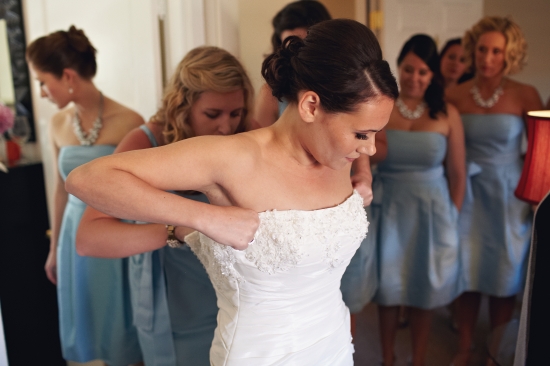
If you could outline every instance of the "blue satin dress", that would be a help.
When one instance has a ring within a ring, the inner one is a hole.
[[[363,240],[359,248],[351,260],[350,263],[346,269],[341,281],[341,290],[344,302],[352,314],[360,312],[366,304],[371,301],[378,287],[378,282],[375,225],[372,225],[374,207],[372,205],[364,208],[368,219],[371,223],[368,228],[367,236]]]
[[[76,253],[75,240],[77,229],[86,206],[84,202],[69,194],[61,225],[57,251],[57,289],[59,310],[60,334],[63,356],[67,361],[86,362],[97,359],[103,360],[110,366],[121,366],[139,362],[142,360],[136,329],[132,324],[132,315],[128,279],[128,259],[104,259],[80,256]],[[65,146],[60,149],[58,160],[59,172],[64,180],[73,169],[96,158],[112,154],[116,147],[108,145],[94,145],[92,146]]]
[[[520,292],[524,284],[531,230],[532,217],[529,205],[513,196],[520,177],[522,168],[521,145],[524,123],[521,117],[508,114],[463,114],[462,119],[464,126],[469,176],[467,192],[460,218],[461,246],[462,287],[464,291],[474,291],[498,297],[512,296]]]
[[[130,278],[134,323],[137,328],[144,361],[147,366],[210,366],[209,354],[217,322],[218,307],[215,292],[204,267],[187,245],[179,248],[165,247],[161,249],[130,257]],[[183,197],[203,202],[209,202],[204,194],[190,194]],[[146,126],[139,126],[148,136],[152,146],[156,147],[157,143],[152,133]]]
[[[378,167],[373,185],[374,201],[372,205],[373,214],[368,234],[376,237],[378,256],[379,286],[373,301],[384,306],[406,305],[424,309],[431,309],[448,304],[459,295],[458,278],[459,262],[458,212],[451,199],[443,166],[447,148],[447,139],[442,134],[431,132],[387,130],[388,156]]]

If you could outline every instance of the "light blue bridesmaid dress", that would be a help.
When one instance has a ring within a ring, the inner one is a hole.
[[[466,196],[460,217],[462,289],[466,291],[474,291],[500,297],[512,296],[520,292],[524,284],[531,230],[532,217],[529,205],[513,196],[522,171],[521,144],[524,123],[521,117],[509,114],[462,114],[465,134],[467,158],[470,176]]]
[[[443,167],[447,146],[447,138],[441,134],[433,132],[387,130],[388,156],[378,167],[373,185],[374,201],[372,205],[373,213],[368,234],[376,237],[378,256],[379,286],[373,301],[384,306],[406,305],[424,309],[430,309],[448,304],[459,295],[458,278],[458,268],[459,242],[457,222],[458,212],[451,199]]]
[[[128,281],[128,259],[104,259],[80,256],[76,253],[75,240],[77,229],[86,206],[84,202],[69,194],[61,225],[57,251],[57,289],[59,310],[60,334],[63,356],[66,360],[85,362],[97,359],[103,360],[110,366],[121,366],[142,361],[136,330],[132,323],[132,315]],[[96,158],[112,154],[116,147],[108,145],[94,145],[92,146],[65,146],[60,149],[58,160],[59,172],[64,180],[73,169]]]
[[[370,223],[367,235],[362,242],[359,248],[351,260],[350,263],[346,269],[341,281],[341,290],[344,302],[352,314],[360,312],[366,304],[371,301],[378,287],[375,226],[372,221],[373,219],[373,210],[377,209],[371,205],[365,208],[368,219]]]
[[[217,299],[209,278],[203,266],[187,245],[179,248],[167,247],[130,257],[130,279],[134,317],[134,323],[137,328],[144,361],[147,366],[171,366],[182,365],[210,366],[209,354],[217,322]],[[183,197],[203,202],[209,202],[204,194],[188,194]],[[139,126],[147,135],[153,147],[158,146],[154,136],[146,126]]]

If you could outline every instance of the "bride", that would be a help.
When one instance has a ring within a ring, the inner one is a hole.
[[[349,312],[343,302],[339,287],[342,274],[366,233],[368,225],[360,195],[353,191],[349,177],[352,162],[362,154],[373,155],[375,134],[386,125],[397,96],[397,86],[375,36],[368,28],[352,20],[337,19],[323,22],[311,27],[306,38],[290,37],[279,51],[267,58],[262,65],[262,73],[276,98],[289,100],[290,104],[277,122],[269,127],[231,136],[207,136],[193,138],[158,148],[128,152],[98,159],[74,170],[69,176],[66,184],[67,190],[93,207],[115,217],[189,227],[197,231],[186,237],[186,242],[205,266],[216,291],[219,306],[218,323],[210,354],[212,365],[353,365],[353,346],[351,342]],[[212,205],[194,201],[166,192],[170,190],[196,190],[206,194]]]

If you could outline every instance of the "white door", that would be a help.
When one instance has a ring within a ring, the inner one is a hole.
[[[397,68],[397,58],[404,43],[413,35],[419,33],[427,34],[434,38],[440,50],[448,39],[463,36],[465,31],[478,21],[483,16],[483,0],[383,0],[383,6],[384,20],[382,42],[384,57],[389,63],[394,73]]]

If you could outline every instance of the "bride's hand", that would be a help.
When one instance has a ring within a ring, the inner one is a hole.
[[[373,200],[372,181],[372,176],[367,174],[354,174],[351,178],[352,185],[355,190],[360,194],[363,199],[363,206],[369,206]]]
[[[254,239],[254,235],[260,223],[258,213],[252,210],[231,206],[212,206],[212,211],[209,216],[203,230],[198,230],[218,243],[230,246],[238,250],[243,250],[247,248],[250,242]]]

